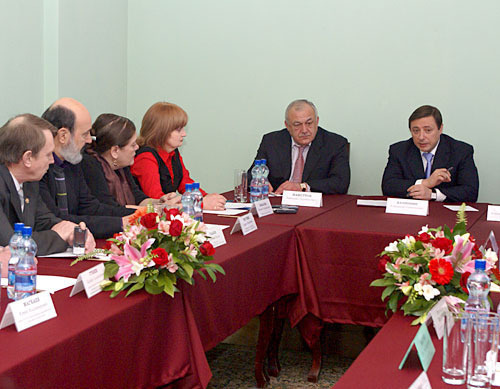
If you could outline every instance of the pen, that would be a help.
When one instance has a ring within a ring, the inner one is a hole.
[[[450,167],[446,170],[449,170],[447,171],[451,173],[454,168],[452,165],[451,167]]]

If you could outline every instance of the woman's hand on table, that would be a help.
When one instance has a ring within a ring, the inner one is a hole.
[[[207,194],[203,199],[203,208],[207,210],[224,210],[225,208],[226,199],[225,197],[221,195],[216,193],[211,193],[213,194]]]

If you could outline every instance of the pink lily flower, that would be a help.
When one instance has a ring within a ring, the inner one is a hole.
[[[456,234],[455,239],[455,243],[451,255],[445,258],[451,262],[455,270],[461,273],[465,272],[465,266],[470,264],[469,258],[471,257],[471,253],[475,243],[470,242],[468,238],[470,234],[464,234],[465,238]]]
[[[144,266],[144,264],[140,261],[148,255],[147,251],[155,240],[154,238],[153,238],[146,241],[141,247],[140,252],[132,246],[127,242],[124,247],[124,255],[112,255],[111,258],[113,260],[119,265],[119,269],[115,277],[119,281],[122,277],[125,282],[128,282],[129,277],[133,274],[139,275]]]

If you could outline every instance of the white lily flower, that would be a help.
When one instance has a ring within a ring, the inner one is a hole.
[[[390,252],[397,252],[399,251],[397,247],[397,241],[395,241],[391,243],[383,250]]]
[[[430,285],[424,285],[422,288],[423,295],[426,300],[429,301],[435,297],[436,296],[440,294],[440,291]]]
[[[418,234],[420,235],[420,234],[424,233],[428,233],[428,225],[424,225],[426,226],[422,226],[422,227]]]

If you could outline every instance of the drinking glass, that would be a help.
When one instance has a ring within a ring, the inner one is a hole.
[[[469,329],[470,327],[467,374],[467,389],[489,389],[494,376],[496,365],[498,349],[498,341],[500,320],[498,315],[494,313],[484,314],[480,313],[468,318],[470,322]]]
[[[248,195],[247,184],[247,171],[242,169],[235,169],[234,174],[234,201],[237,202],[243,203],[247,202]]]
[[[470,333],[467,328],[467,322],[465,313],[455,313],[445,316],[445,325],[443,341],[443,354],[442,379],[445,383],[453,385],[460,385],[464,384],[466,379],[467,347],[468,340],[466,336]]]
[[[81,255],[85,254],[85,246],[87,230],[86,229],[82,229],[78,226],[74,226],[73,247],[73,254],[77,255]]]

